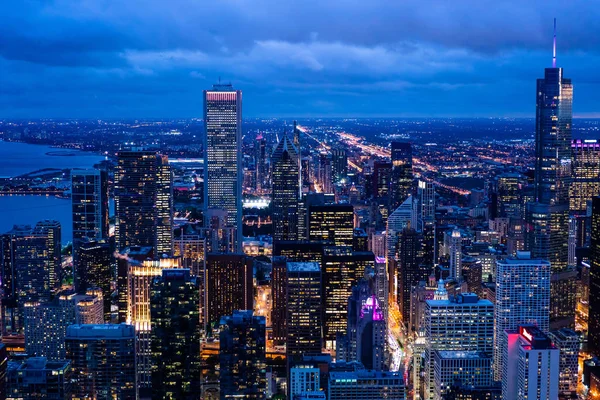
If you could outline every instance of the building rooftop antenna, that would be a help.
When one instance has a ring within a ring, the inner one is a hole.
[[[553,46],[553,53],[552,68],[556,68],[556,18],[554,18],[554,27]]]

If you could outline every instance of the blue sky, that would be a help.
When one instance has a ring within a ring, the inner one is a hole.
[[[272,0],[22,0],[2,2],[0,15],[0,117],[38,118],[55,117],[95,118],[202,117],[202,91],[221,77],[244,92],[244,116],[314,117],[319,116],[426,116],[534,116],[535,81],[551,63],[552,20],[558,17],[558,64],[574,82],[574,115],[600,117],[600,9],[597,2],[586,0],[455,1],[405,0],[320,1]]]

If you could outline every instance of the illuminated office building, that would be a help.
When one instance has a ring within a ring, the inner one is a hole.
[[[61,293],[59,297],[50,302],[27,302],[24,304],[25,336],[25,344],[27,353],[32,356],[45,357],[50,360],[65,360],[65,339],[67,326],[76,323],[75,309],[75,305],[73,300],[74,294],[70,293]]]
[[[78,250],[81,245],[87,241],[94,241],[108,238],[109,234],[108,185],[108,175],[106,171],[94,170],[72,170],[71,175],[71,194],[73,229],[73,253],[75,266],[77,265],[78,259]]]
[[[579,335],[571,329],[564,328],[559,330],[549,332],[548,337],[556,348],[560,351],[559,370],[559,395],[567,397],[576,395],[578,379],[578,364],[579,350],[581,345]]]
[[[287,338],[287,262],[286,257],[280,256],[274,256],[272,259],[271,282],[271,293],[272,301],[271,314],[272,336],[274,341],[277,345],[281,345],[286,342]]]
[[[445,232],[445,240],[447,243],[447,249],[449,257],[450,278],[458,281],[462,276],[462,241],[461,232],[457,230]]]
[[[254,159],[255,163],[256,183],[256,189],[259,191],[263,189],[267,186],[267,182],[268,170],[266,160],[267,156],[266,147],[266,141],[260,133],[256,138],[254,145]]]
[[[9,361],[7,371],[6,387],[7,393],[6,400],[54,399],[52,400],[71,399],[73,384],[72,380],[73,372],[69,361],[63,359],[55,361],[49,360],[44,357],[30,357],[26,359],[15,361]]]
[[[435,351],[467,351],[482,352],[491,356],[493,350],[494,332],[494,306],[490,301],[480,299],[474,294],[462,294],[448,297],[440,279],[440,288],[433,300],[426,300],[425,322],[425,399],[433,399],[435,394],[435,370],[440,367],[435,363]]]
[[[397,372],[369,371],[365,370],[357,370],[359,371],[337,372],[330,372],[329,377],[328,396],[328,400],[345,400],[350,399],[373,400],[387,399],[388,400],[405,400],[405,393],[404,378],[401,373]]]
[[[204,122],[205,126],[204,149],[204,209],[218,209],[226,212],[226,226],[235,229],[235,251],[240,252],[242,243],[242,99],[242,91],[234,90],[231,84],[219,84],[213,85],[212,90],[204,90]]]
[[[75,324],[100,324],[105,323],[104,304],[102,291],[98,288],[91,288],[84,294],[74,294],[70,296],[73,302],[75,309]]]
[[[207,252],[207,240],[204,236],[202,230],[197,228],[191,224],[186,224],[175,230],[174,237],[174,256],[183,258],[181,264],[183,268],[188,268],[193,276],[203,279],[205,267],[205,256]]]
[[[322,286],[322,277],[320,264],[313,262],[287,262],[287,295],[286,320],[287,330],[286,353],[288,364],[304,354],[320,353],[322,349],[322,336],[323,332],[322,313],[322,298],[321,294]]]
[[[253,310],[253,259],[242,254],[208,254],[206,262],[206,293],[205,295],[206,307],[203,307],[206,314],[202,318],[205,323],[212,324],[218,324],[222,316],[230,315],[237,310]]]
[[[343,180],[347,178],[348,172],[348,164],[347,153],[346,149],[342,148],[335,148],[331,150],[331,162],[332,178],[334,183],[338,183]]]
[[[154,252],[152,247],[133,246],[123,250],[120,254],[116,254],[117,262],[117,297],[118,319],[119,323],[126,323],[129,319],[129,303],[130,293],[129,280],[130,264],[134,264],[139,265],[146,260],[152,260],[154,257]]]
[[[539,329],[532,325],[521,324],[515,328],[503,331],[501,339],[504,343],[503,348],[503,367],[501,379],[502,385],[502,398],[519,400],[534,399],[557,400],[559,391],[559,382],[560,350],[552,344],[550,338]]]
[[[78,261],[75,267],[75,274],[74,278],[75,288],[78,293],[84,293],[90,288],[99,288],[102,292],[104,315],[105,321],[110,321],[112,288],[111,284],[113,277],[112,261],[113,257],[111,252],[110,245],[104,241],[92,241],[81,244],[79,248],[78,253]]]
[[[154,279],[161,276],[164,270],[180,268],[180,258],[163,258],[156,260],[147,259],[141,262],[131,259],[128,263],[127,296],[127,317],[126,324],[134,326],[136,334],[136,364],[138,376],[137,381],[138,387],[141,395],[149,392],[151,388],[151,371],[152,365],[151,340],[152,330],[151,307],[151,285]]]
[[[498,215],[500,217],[513,217],[518,218],[523,216],[521,198],[522,200],[521,192],[522,188],[521,185],[523,178],[520,174],[512,173],[504,173],[498,177],[498,183],[497,203]]]
[[[115,228],[116,246],[119,251],[132,246],[151,246],[157,255],[171,255],[173,251],[173,208],[172,175],[167,156],[160,155],[155,151],[119,151],[117,157],[117,165],[115,171],[115,211],[116,215]]]
[[[325,241],[337,246],[348,246],[352,247],[353,243],[354,221],[354,213],[352,205],[344,204],[331,204],[327,205],[314,205],[309,208],[309,240],[314,241]]]
[[[91,398],[101,400],[117,399],[128,400],[137,400],[137,393],[135,359],[135,331],[133,326],[122,324],[76,324],[68,327],[65,340],[66,356],[70,362],[73,372],[73,399],[86,399]]]
[[[495,307],[496,311],[494,370],[496,380],[500,380],[503,368],[502,361],[503,344],[501,340],[503,332],[508,329],[514,329],[521,324],[534,324],[546,333],[549,328],[551,267],[549,261],[532,258],[528,252],[519,252],[516,257],[509,257],[497,262]]]
[[[486,388],[492,386],[493,379],[492,368],[492,359],[491,355],[481,352],[471,351],[436,351],[434,354],[435,369],[434,374],[434,383],[435,391],[433,399],[438,400],[445,400],[445,395],[453,385],[457,384],[475,388]]]
[[[427,266],[422,263],[422,239],[419,233],[413,228],[406,228],[400,232],[398,239],[398,261],[397,276],[398,286],[397,299],[402,321],[406,327],[408,327],[410,316],[410,301],[412,289],[418,285],[419,281],[426,281],[431,271],[431,267]]]
[[[412,160],[412,147],[410,143],[404,142],[391,142],[391,153],[392,169],[390,191],[391,189],[391,209],[394,209],[400,205],[408,196],[412,194],[413,179]]]
[[[189,269],[164,269],[160,277],[154,278],[150,290],[152,331],[151,347],[152,355],[152,388],[153,398],[166,398],[195,400],[199,398],[201,369],[200,348],[199,288],[195,277],[191,277]]]
[[[591,354],[600,355],[600,197],[597,196],[592,199],[592,214],[591,235],[590,258],[590,271],[589,306],[588,329],[588,344]]]
[[[372,185],[373,185],[372,190],[374,197],[380,198],[387,197],[390,193],[390,185],[392,177],[392,165],[390,162],[380,161],[375,161],[373,166]]]
[[[337,334],[346,332],[347,326],[347,300],[352,293],[351,288],[364,278],[366,270],[374,271],[375,258],[372,252],[353,252],[350,247],[325,247],[321,266],[323,287],[322,292],[322,297],[324,312],[324,332],[325,348],[335,350]]]
[[[223,316],[220,321],[220,346],[219,351],[220,373],[220,393],[221,399],[249,399],[264,400],[266,389],[266,333],[265,318],[260,316],[254,316],[251,310],[236,311],[230,316]]]
[[[572,154],[572,181],[570,187],[570,211],[580,214],[585,214],[588,205],[592,198],[600,194],[600,143],[596,140],[588,140],[574,139],[571,144]]]
[[[20,246],[29,243],[27,238],[31,232],[31,226],[26,225],[22,226],[14,226],[12,230],[0,236],[1,254],[1,279],[0,283],[2,299],[1,298],[2,325],[2,335],[19,333],[23,327],[22,311],[19,305],[19,291],[17,286],[18,280],[17,261],[17,250]]]
[[[273,236],[274,241],[287,240],[296,240],[298,237],[298,211],[300,188],[299,161],[299,154],[292,141],[287,138],[287,134],[285,134],[278,144],[273,153],[271,158],[272,172],[272,214]]]

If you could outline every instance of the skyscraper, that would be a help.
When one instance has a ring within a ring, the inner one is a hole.
[[[93,324],[77,325],[68,326],[65,341],[66,355],[71,364],[74,379],[73,392],[76,399],[92,398],[100,400],[118,399],[129,400],[137,399],[136,371],[135,366],[135,336],[134,327],[130,325]]]
[[[347,304],[348,298],[351,294],[351,288],[364,278],[366,270],[374,270],[374,254],[370,252],[352,252],[351,248],[345,247],[325,247],[322,263],[322,297],[324,313],[324,332],[325,348],[335,350],[337,334],[346,332],[347,326]]]
[[[548,335],[553,344],[560,352],[559,379],[559,394],[567,398],[576,394],[577,390],[578,376],[578,363],[580,343],[579,335],[571,329],[564,328],[556,331],[551,331]]]
[[[7,370],[7,399],[72,399],[72,376],[73,372],[69,361],[65,360],[50,361],[44,357],[29,357],[27,359],[9,362]]]
[[[560,353],[559,349],[553,346],[549,338],[537,327],[525,324],[521,324],[515,328],[505,330],[502,334],[503,347],[502,394],[502,399],[514,399],[518,400],[535,399],[558,400]]]
[[[106,171],[94,170],[73,170],[71,174],[71,191],[73,223],[73,251],[75,268],[77,268],[79,246],[89,240],[100,240],[108,238],[109,234],[108,230],[109,226],[108,193],[108,175]]]
[[[74,278],[75,288],[78,293],[84,293],[90,288],[96,287],[101,289],[104,306],[104,317],[105,321],[110,321],[112,288],[111,283],[113,279],[112,265],[112,257],[110,245],[104,241],[91,241],[82,244],[79,248],[78,253],[78,261],[75,270]]]
[[[153,398],[198,399],[201,393],[200,386],[200,345],[199,288],[195,277],[190,276],[190,271],[186,269],[171,269],[162,271],[162,276],[154,278],[150,290],[152,330],[152,341],[151,345],[152,357],[152,388]]]
[[[331,204],[327,205],[314,205],[309,207],[309,240],[314,241],[327,241],[336,246],[347,246],[352,247],[353,243],[354,221],[354,213],[352,205],[344,204]]]
[[[574,291],[574,285],[568,275],[560,275],[568,269],[569,203],[569,189],[572,179],[572,157],[571,159],[573,86],[570,79],[564,78],[562,68],[556,67],[556,34],[554,42],[552,68],[546,68],[544,78],[537,80],[536,101],[535,164],[534,195],[534,203],[528,205],[527,217],[528,237],[528,245],[533,257],[539,257],[550,261],[554,276],[552,281],[551,316],[553,323],[562,325],[564,320],[566,325],[573,324],[574,302],[572,298],[563,296]]]
[[[398,289],[397,298],[402,320],[405,326],[408,327],[410,316],[410,299],[412,289],[421,281],[426,281],[432,269],[422,264],[421,241],[421,237],[414,228],[406,228],[399,234],[398,263],[397,273]]]
[[[227,212],[227,225],[236,229],[236,250],[241,252],[242,240],[242,128],[242,91],[234,90],[231,84],[219,84],[213,85],[212,90],[204,90],[204,119],[205,129],[204,152],[204,209],[220,209]]]
[[[256,189],[260,191],[265,188],[267,175],[266,152],[266,141],[261,133],[256,137],[256,141],[254,143],[255,162],[256,182]]]
[[[588,140],[574,139],[571,146],[572,152],[572,165],[573,179],[570,186],[570,211],[580,214],[585,214],[588,203],[590,203],[592,198],[600,193],[600,143],[596,140]]]
[[[166,156],[159,155],[154,151],[119,151],[115,173],[115,210],[116,214],[115,229],[116,244],[119,251],[131,246],[151,246],[157,255],[167,254],[171,256],[173,249],[173,219],[172,173]]]
[[[322,337],[323,333],[321,283],[321,268],[319,264],[314,262],[288,262],[287,267],[287,329],[286,354],[289,366],[297,358],[305,354],[320,353],[322,348]]]
[[[265,392],[266,386],[266,330],[264,317],[254,316],[251,310],[236,311],[230,316],[222,316],[220,323],[220,345],[219,350],[220,372],[220,391],[221,399],[251,399],[262,400],[266,398]]]
[[[435,351],[470,351],[481,352],[491,355],[493,349],[494,327],[494,306],[489,300],[480,300],[476,294],[460,294],[455,297],[448,298],[441,280],[440,287],[434,299],[426,301],[425,320],[425,399],[432,399],[434,395],[434,372],[439,366],[435,364]]]
[[[206,262],[206,303],[204,321],[210,324],[218,324],[222,316],[230,315],[236,310],[253,310],[253,266],[252,259],[242,254],[208,254]]]
[[[298,237],[298,208],[300,188],[299,163],[299,156],[298,151],[293,144],[288,138],[285,132],[283,137],[278,144],[273,153],[271,158],[272,172],[272,184],[273,188],[272,197],[272,203],[273,237],[274,241],[287,240],[296,240]]]
[[[591,235],[590,258],[590,278],[589,301],[588,336],[588,343],[590,352],[598,356],[600,355],[600,197],[594,197],[592,201],[592,216]]]
[[[337,183],[346,178],[348,173],[348,168],[347,153],[346,149],[342,148],[335,148],[331,150],[331,169],[333,182]]]
[[[391,183],[391,209],[394,209],[400,205],[408,196],[412,194],[413,175],[412,166],[412,147],[410,143],[404,142],[391,142],[391,149],[392,172]]]
[[[504,331],[508,329],[515,329],[520,324],[534,324],[546,333],[549,328],[550,300],[550,264],[547,260],[532,259],[529,253],[519,252],[516,258],[510,257],[497,262],[495,315],[495,350],[494,359],[496,380],[500,380],[503,368],[502,359],[503,344],[501,340]]]

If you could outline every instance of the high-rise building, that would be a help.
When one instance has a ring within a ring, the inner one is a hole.
[[[345,400],[350,399],[373,400],[385,399],[392,400],[405,400],[405,394],[404,379],[402,374],[398,372],[387,372],[379,371],[357,370],[359,371],[337,372],[330,372],[329,376],[328,395],[328,400]]]
[[[418,285],[419,281],[426,281],[432,269],[422,263],[422,255],[421,236],[415,229],[406,227],[398,236],[398,260],[397,277],[398,287],[397,298],[402,321],[406,327],[408,327],[410,316],[410,301],[412,288]]]
[[[427,181],[419,180],[417,187],[417,199],[419,207],[418,214],[420,220],[425,222],[429,221],[433,221],[435,218],[436,203],[435,200],[435,187],[433,183]]]
[[[242,240],[242,100],[242,91],[234,90],[231,84],[214,84],[212,90],[204,90],[204,123],[205,127],[204,154],[204,209],[218,209],[226,211],[226,221],[228,227],[235,228],[235,248],[237,252],[241,252]]]
[[[6,385],[7,372],[8,364],[8,356],[7,349],[5,344],[0,344],[0,400],[6,400],[7,396]]]
[[[26,400],[41,399],[56,400],[71,399],[73,386],[72,379],[73,372],[69,361],[63,360],[52,361],[48,360],[44,357],[31,357],[27,359],[16,361],[9,361],[7,371],[7,400],[17,400],[21,399]]]
[[[20,333],[23,327],[22,309],[19,300],[17,261],[17,249],[28,242],[27,238],[31,232],[31,226],[26,225],[22,226],[16,226],[10,231],[0,236],[1,254],[1,278],[0,284],[2,299],[1,297],[2,327],[2,335]]]
[[[449,262],[450,278],[455,280],[459,280],[462,276],[462,239],[461,232],[457,230],[445,232],[445,239],[447,239],[448,247]]]
[[[105,322],[104,317],[105,317],[104,310],[104,304],[102,292],[99,288],[93,289],[92,287],[86,294],[72,295],[71,296],[75,310],[75,324],[101,324]]]
[[[483,281],[482,266],[481,261],[473,257],[469,256],[464,256],[462,259],[462,275],[463,279],[466,283],[468,292],[476,293],[478,296],[483,297],[483,289],[482,285]]]
[[[314,241],[327,241],[336,246],[348,246],[352,247],[353,243],[354,219],[353,205],[343,204],[330,204],[328,205],[314,205],[309,208],[309,240]]]
[[[260,191],[265,188],[267,181],[267,165],[266,160],[267,156],[266,149],[266,141],[261,133],[256,137],[256,141],[254,143],[254,159],[255,163],[256,183],[256,189]]]
[[[417,230],[417,216],[416,209],[413,197],[409,196],[405,201],[390,214],[387,220],[387,227],[386,232],[387,236],[386,240],[387,248],[387,256],[388,260],[395,260],[397,253],[398,241],[399,237],[398,236],[405,228],[409,227]]]
[[[80,245],[78,252],[78,261],[75,267],[75,274],[74,278],[75,288],[78,293],[84,293],[91,288],[99,288],[102,292],[104,315],[105,321],[110,321],[112,288],[111,283],[113,279],[112,261],[113,257],[111,252],[110,245],[104,241],[90,241]]]
[[[133,400],[137,399],[137,393],[135,359],[135,331],[133,326],[122,324],[117,325],[105,324],[76,324],[68,327],[65,342],[67,359],[71,362],[74,380],[73,391],[73,398],[81,399],[92,398],[100,400],[116,399]]]
[[[492,359],[491,355],[481,352],[471,351],[436,351],[434,354],[435,369],[434,374],[435,400],[444,400],[447,392],[453,385],[459,384],[463,386],[477,388],[484,388],[492,386],[493,379],[492,368]]]
[[[210,324],[217,324],[223,316],[231,315],[236,310],[253,310],[253,266],[252,259],[242,254],[228,254],[224,255],[216,254],[208,254],[206,264],[206,293],[205,297],[206,301],[206,315],[203,320]]]
[[[153,398],[198,399],[200,395],[200,378],[201,372],[200,347],[199,288],[195,277],[190,276],[190,269],[168,269],[162,271],[162,276],[154,278],[150,290],[152,333],[151,349],[152,353],[152,388]]]
[[[498,177],[497,208],[499,217],[513,217],[520,218],[523,214],[521,199],[521,183],[523,178],[520,174],[512,173],[504,173]]]
[[[50,360],[65,360],[65,339],[67,327],[76,322],[75,311],[75,305],[73,300],[74,294],[62,293],[59,297],[51,302],[28,302],[24,304],[25,334],[25,344],[27,353],[32,356],[45,357]]]
[[[375,161],[373,167],[372,186],[373,184],[372,190],[374,197],[381,198],[388,196],[390,193],[390,186],[392,174],[392,165],[390,162],[380,161]]]
[[[138,374],[137,383],[141,396],[149,393],[151,386],[152,353],[151,348],[152,330],[151,307],[151,285],[154,279],[162,275],[164,269],[180,269],[180,259],[166,257],[156,260],[148,259],[141,262],[130,259],[128,264],[127,293],[127,315],[126,324],[135,326],[136,338],[136,366]]]
[[[590,258],[590,271],[589,306],[588,329],[588,344],[590,352],[598,356],[600,355],[600,197],[594,197],[592,201],[592,214],[591,235]]]
[[[313,262],[288,262],[286,271],[287,279],[287,289],[286,326],[287,330],[286,353],[289,366],[297,358],[305,354],[320,353],[322,348],[323,327],[322,300],[321,292],[322,288],[322,277],[320,264]]]
[[[351,288],[364,278],[366,270],[374,270],[374,254],[370,252],[354,252],[348,247],[325,247],[321,266],[322,276],[322,297],[324,313],[324,332],[325,348],[330,349],[336,349],[336,334],[345,332],[347,328],[347,304],[348,298],[351,294]]]
[[[352,294],[348,300],[347,331],[343,334],[338,334],[336,344],[336,361],[359,362],[367,369],[380,371],[385,369],[387,362],[387,322],[372,287],[372,281],[362,280],[352,288]]]
[[[299,162],[299,154],[292,141],[287,138],[287,134],[284,133],[284,137],[280,141],[275,149],[271,158],[272,172],[272,214],[273,236],[274,241],[287,240],[297,240],[298,236],[298,209],[300,189]]]
[[[571,144],[572,154],[572,180],[569,191],[570,203],[570,211],[580,214],[585,214],[588,205],[593,197],[600,193],[600,144],[596,139],[588,140],[574,139]]]
[[[553,345],[548,337],[536,326],[523,324],[513,329],[508,329],[503,332],[501,339],[504,343],[503,348],[503,366],[501,379],[502,383],[502,399],[524,400],[529,399],[539,399],[558,400],[560,350]]]
[[[413,179],[412,160],[412,147],[410,143],[406,142],[391,142],[391,149],[392,172],[391,183],[391,209],[394,209],[404,202],[407,197],[412,194]]]
[[[73,231],[73,252],[75,269],[77,269],[78,255],[79,246],[87,241],[94,241],[108,238],[109,234],[108,185],[108,175],[106,171],[96,170],[72,170],[71,175],[71,188]]]
[[[133,246],[152,246],[156,255],[171,255],[173,251],[173,208],[172,175],[167,156],[160,155],[155,151],[119,151],[117,158],[117,164],[115,172],[115,238],[118,251]]]
[[[494,370],[496,380],[500,380],[503,368],[502,363],[502,336],[504,331],[508,329],[514,329],[521,324],[534,324],[546,333],[549,328],[550,296],[550,264],[547,260],[533,259],[528,252],[519,252],[516,258],[511,257],[497,261],[496,290],[496,297],[495,306],[496,312]]]
[[[579,335],[571,329],[564,328],[556,331],[551,331],[548,335],[554,346],[560,351],[559,380],[559,394],[567,398],[576,394],[577,390],[578,376],[578,361],[580,345],[581,345]]]
[[[174,256],[182,258],[182,267],[190,269],[191,275],[198,277],[202,282],[205,268],[205,256],[207,252],[207,241],[201,229],[197,229],[193,224],[187,224],[175,230],[174,237]]]
[[[236,311],[230,316],[222,316],[220,323],[220,345],[219,350],[220,372],[220,393],[221,399],[255,399],[260,400],[265,399],[266,379],[266,335],[265,318],[260,316],[254,316],[251,310]]]
[[[569,189],[572,179],[572,158],[571,154],[572,136],[572,113],[573,87],[570,79],[564,78],[562,68],[556,68],[555,51],[552,68],[546,68],[544,78],[537,80],[536,101],[535,171],[534,182],[534,203],[529,204],[526,217],[529,237],[526,248],[530,250],[533,256],[545,259],[551,263],[554,276],[552,280],[551,311],[551,319],[554,325],[574,325],[574,297],[563,296],[575,290],[573,282],[568,275],[560,275],[570,267],[568,263],[569,223]]]
[[[331,160],[332,178],[334,183],[337,183],[347,178],[348,173],[348,166],[347,153],[346,149],[342,148],[335,148],[331,150]]]
[[[483,352],[491,356],[493,349],[494,327],[494,306],[490,301],[480,299],[474,294],[461,294],[449,297],[443,285],[444,281],[440,280],[440,287],[433,300],[426,300],[425,321],[425,399],[433,399],[435,392],[435,371],[438,367],[435,362],[435,351],[468,351]]]
[[[573,85],[570,79],[564,78],[562,68],[556,67],[556,58],[554,53],[553,64],[551,68],[546,68],[544,78],[537,80],[536,100],[535,173],[535,201],[541,203],[552,205],[569,205],[569,187],[571,180],[572,162],[571,158]]]
[[[125,249],[120,253],[116,254],[117,262],[117,297],[118,319],[119,323],[126,323],[129,319],[129,303],[130,293],[129,280],[130,264],[134,264],[139,265],[147,260],[152,260],[154,257],[154,252],[152,247],[133,246]]]

